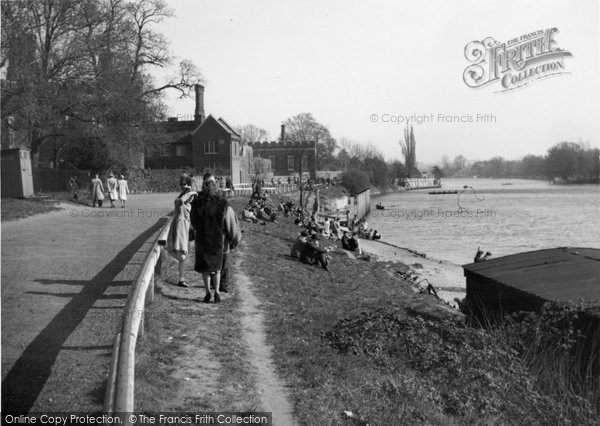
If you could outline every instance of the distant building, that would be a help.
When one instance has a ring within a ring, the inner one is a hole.
[[[201,174],[209,171],[219,176],[230,176],[234,184],[249,182],[249,162],[252,158],[252,151],[241,145],[241,138],[223,118],[217,119],[209,115],[205,121],[191,133],[191,142],[193,149],[193,167]]]
[[[196,84],[196,106],[193,120],[180,120],[176,117],[169,118],[164,124],[167,133],[167,137],[160,149],[146,156],[146,168],[190,168],[199,174],[210,172],[218,176],[229,176],[234,184],[249,182],[250,178],[249,173],[252,156],[252,149],[242,146],[240,135],[222,118],[217,119],[210,115],[205,120],[204,109],[204,87]]]
[[[305,141],[297,142],[288,140],[285,136],[285,126],[282,124],[281,136],[279,142],[249,142],[248,144],[253,150],[254,155],[262,158],[269,159],[271,163],[271,170],[275,176],[287,176],[299,173],[301,164],[303,174],[308,173],[311,179],[316,179],[316,145],[315,141]]]

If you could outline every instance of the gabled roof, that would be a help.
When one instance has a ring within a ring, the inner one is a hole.
[[[221,124],[226,128],[228,132],[239,137],[241,136],[224,120],[221,116],[218,121]]]
[[[209,114],[202,124],[192,131],[191,133],[194,134],[197,132],[211,120],[218,124],[222,129],[233,136],[240,138],[240,135],[233,130],[226,121],[222,118],[216,119],[210,114]]]

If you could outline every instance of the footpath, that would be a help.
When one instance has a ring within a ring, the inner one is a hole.
[[[167,220],[175,194],[132,194],[125,208],[95,208],[79,205],[61,204],[62,210],[2,223],[1,293],[2,347],[2,411],[15,413],[68,411],[101,412],[114,339],[132,282],[156,234]]]

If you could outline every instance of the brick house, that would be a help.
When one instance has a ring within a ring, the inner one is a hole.
[[[230,176],[234,184],[249,182],[249,162],[252,157],[252,151],[241,145],[241,138],[223,118],[216,119],[210,114],[204,122],[190,134],[193,157],[193,166],[199,174],[209,171],[219,176]]]
[[[196,84],[196,106],[193,120],[178,120],[178,118],[169,118],[164,124],[167,136],[162,147],[159,151],[146,155],[145,163],[147,168],[185,168],[193,169],[198,175],[209,171],[218,176],[231,177],[233,184],[250,182],[249,172],[250,164],[252,157],[252,148],[242,146],[240,135],[222,118],[215,119],[211,114],[205,118],[204,113],[204,87]]]
[[[309,141],[295,142],[287,140],[281,140],[277,142],[259,142],[247,143],[252,148],[254,155],[262,158],[269,159],[271,163],[271,168],[275,176],[288,176],[298,173],[301,160],[303,174],[308,173],[313,180],[316,179],[316,145],[314,141]]]

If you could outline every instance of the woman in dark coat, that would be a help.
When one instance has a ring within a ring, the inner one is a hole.
[[[202,189],[192,204],[191,217],[191,222],[196,232],[195,243],[195,271],[201,273],[206,291],[204,302],[209,303],[212,297],[210,290],[211,275],[214,277],[215,293],[214,297],[215,303],[220,302],[220,279],[224,253],[228,252],[229,248],[233,248],[241,241],[241,234],[235,213],[228,204],[227,200],[219,195],[218,186],[213,175],[207,173],[204,177]]]

